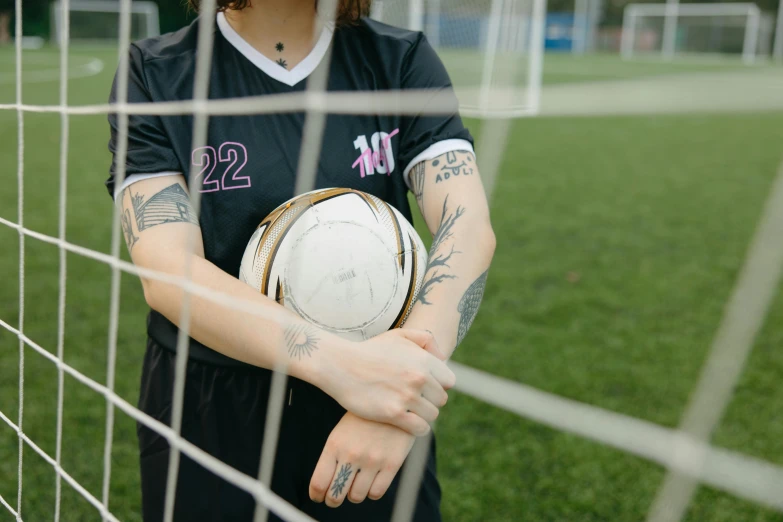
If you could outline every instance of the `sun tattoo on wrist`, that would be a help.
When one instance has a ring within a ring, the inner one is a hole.
[[[301,360],[303,356],[310,357],[314,351],[318,349],[318,343],[320,339],[317,328],[304,324],[292,324],[287,327],[284,332],[284,341],[290,357]]]

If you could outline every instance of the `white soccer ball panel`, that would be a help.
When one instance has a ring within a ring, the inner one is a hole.
[[[327,189],[312,192],[294,199],[277,208],[253,235],[243,257],[239,278],[317,326],[348,339],[359,341],[375,336],[403,323],[415,301],[415,293],[421,285],[426,267],[427,256],[423,244],[413,228],[397,210],[374,196],[346,189]]]
[[[397,291],[397,282],[395,275],[395,255],[374,228],[360,223],[329,221],[323,221],[294,240],[285,263],[285,303],[306,319],[321,327],[329,328],[337,332],[357,330],[363,330],[385,315],[394,302]]]

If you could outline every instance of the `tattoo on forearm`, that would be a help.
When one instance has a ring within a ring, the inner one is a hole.
[[[486,271],[476,279],[468,288],[460,300],[457,309],[460,315],[457,337],[457,345],[459,345],[467,334],[476,316],[483,297],[487,279],[488,271]]]
[[[286,347],[290,357],[300,359],[304,356],[310,357],[314,351],[318,349],[318,343],[320,340],[317,329],[311,326],[303,324],[291,324],[284,330],[284,338]]]
[[[180,222],[190,223],[198,225],[198,219],[194,212],[187,194],[180,184],[176,183],[152,195],[147,201],[140,193],[133,194],[129,191],[138,231],[140,232],[152,227],[162,224]]]
[[[435,184],[440,183],[459,176],[469,176],[474,174],[474,162],[473,155],[468,152],[448,152],[445,156],[445,161],[442,157],[433,161],[432,164],[435,168],[441,166],[441,168],[435,179]]]
[[[410,174],[412,189],[413,193],[416,198],[419,208],[423,209],[424,182],[425,176],[426,162],[421,162],[414,166]]]
[[[333,497],[338,498],[342,493],[344,488],[352,473],[352,467],[350,463],[346,463],[348,464],[343,464],[332,484],[331,492]]]
[[[138,237],[134,235],[133,231],[131,218],[129,209],[125,209],[121,216],[122,227],[128,247],[130,253],[138,240]]]
[[[458,277],[448,272],[450,259],[455,254],[459,254],[452,243],[448,252],[441,251],[442,246],[453,237],[452,229],[455,223],[465,212],[464,207],[458,206],[455,212],[450,213],[448,209],[448,195],[444,200],[440,224],[434,236],[425,273],[426,278],[417,297],[417,301],[427,306],[432,304],[427,298],[433,286],[442,282],[447,279],[454,279]]]

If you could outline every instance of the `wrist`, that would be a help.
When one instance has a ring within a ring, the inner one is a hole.
[[[345,355],[351,343],[323,330],[318,330],[318,347],[308,356],[291,359],[290,374],[295,377],[309,383],[327,393],[334,389],[335,383],[339,376],[336,370],[350,358]]]

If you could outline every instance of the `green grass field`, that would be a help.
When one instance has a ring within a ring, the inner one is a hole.
[[[672,427],[677,425],[711,343],[781,157],[783,113],[523,119],[515,123],[491,206],[498,247],[481,314],[455,358],[460,362],[579,401]],[[455,392],[437,427],[444,521],[642,521],[666,472],[657,465],[539,425]],[[778,296],[713,443],[783,465],[783,425],[779,405],[783,403],[782,296]],[[106,116],[71,117],[66,239],[83,247],[109,253],[112,206],[103,185],[109,162]],[[101,383],[106,380],[110,270],[99,262],[68,254],[65,362]],[[25,114],[25,226],[45,234],[57,236],[60,118],[56,114]],[[66,375],[62,467],[98,499],[101,495],[105,400]],[[28,237],[25,242],[25,333],[50,352],[56,352],[58,249]],[[49,454],[55,455],[57,367],[27,347],[25,354],[24,432]],[[116,384],[118,395],[135,404],[144,346],[146,308],[137,279],[123,274]],[[118,411],[115,420],[110,509],[121,520],[138,521],[140,499],[134,422]],[[610,57],[588,57],[576,62],[560,56],[546,60],[546,83],[641,77],[699,70],[698,66],[626,63]],[[783,522],[783,515],[708,488],[701,488],[688,513],[687,521]],[[52,467],[26,446],[24,458],[22,517],[30,522],[53,519],[55,474]],[[16,112],[0,110],[0,217],[17,220]],[[16,326],[18,317],[18,232],[0,225],[0,319]],[[83,49],[73,51],[74,65],[98,56],[108,64],[102,74],[69,82],[71,105],[105,102],[116,62],[114,50]],[[16,422],[18,413],[18,343],[14,335],[0,328],[0,410]],[[15,507],[17,486],[17,435],[0,422],[0,495]],[[99,521],[98,512],[64,482],[61,521]],[[25,104],[59,103],[57,82],[25,83]],[[12,53],[0,50],[0,103],[14,102]],[[29,69],[50,70],[56,62],[54,51],[42,51]],[[480,133],[480,122],[469,121],[472,131]],[[13,518],[0,507],[0,522]]]

